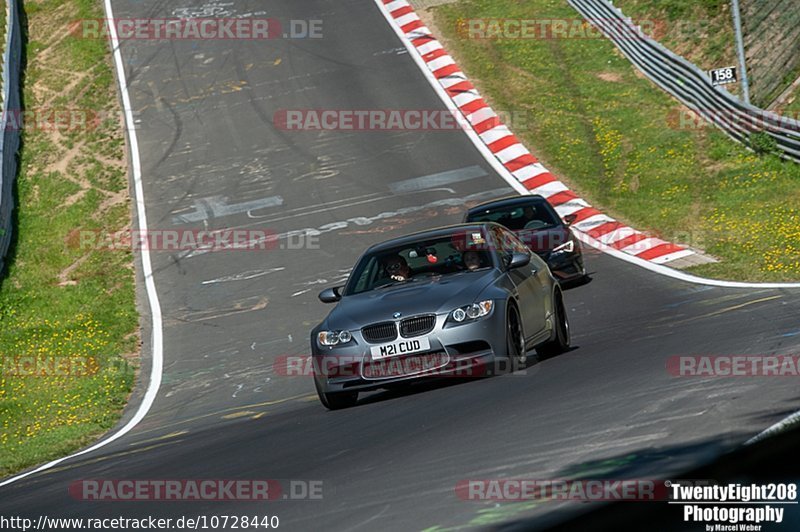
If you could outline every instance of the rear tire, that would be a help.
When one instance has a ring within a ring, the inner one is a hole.
[[[546,358],[558,355],[568,350],[570,346],[571,338],[569,323],[563,300],[563,295],[559,289],[556,295],[554,304],[555,332],[554,337],[549,341],[537,346],[537,351],[541,358]]]

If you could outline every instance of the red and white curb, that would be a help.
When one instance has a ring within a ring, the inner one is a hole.
[[[551,203],[562,217],[572,214],[575,218],[572,228],[600,244],[600,249],[617,251],[657,264],[664,264],[696,254],[693,250],[651,236],[627,226],[596,209],[553,176],[502,122],[440,43],[432,34],[406,0],[376,0],[388,20],[395,26],[395,30],[406,38],[416,50],[432,76],[446,93],[480,139],[499,162],[528,193],[541,195]]]

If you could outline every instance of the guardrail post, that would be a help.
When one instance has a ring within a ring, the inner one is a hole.
[[[749,84],[743,40],[739,0],[732,0],[732,9],[737,45],[737,50],[739,61],[739,68],[741,72],[741,77],[742,95],[744,102],[750,104]]]

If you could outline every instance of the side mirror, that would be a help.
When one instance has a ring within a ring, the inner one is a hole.
[[[342,287],[334,287],[332,288],[328,288],[320,292],[318,296],[321,302],[326,303],[334,303],[339,301],[342,297],[339,291]]]
[[[525,266],[529,264],[531,260],[530,254],[521,252],[514,252],[511,257],[508,268],[513,269],[519,268]]]
[[[573,224],[577,218],[577,214],[569,214],[563,217],[563,219],[566,225],[569,226]]]

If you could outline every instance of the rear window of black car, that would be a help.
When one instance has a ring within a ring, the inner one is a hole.
[[[536,201],[528,204],[481,210],[471,214],[468,218],[467,222],[496,222],[511,230],[516,231],[527,229],[531,230],[542,229],[556,226],[561,223],[557,215],[546,202]]]

